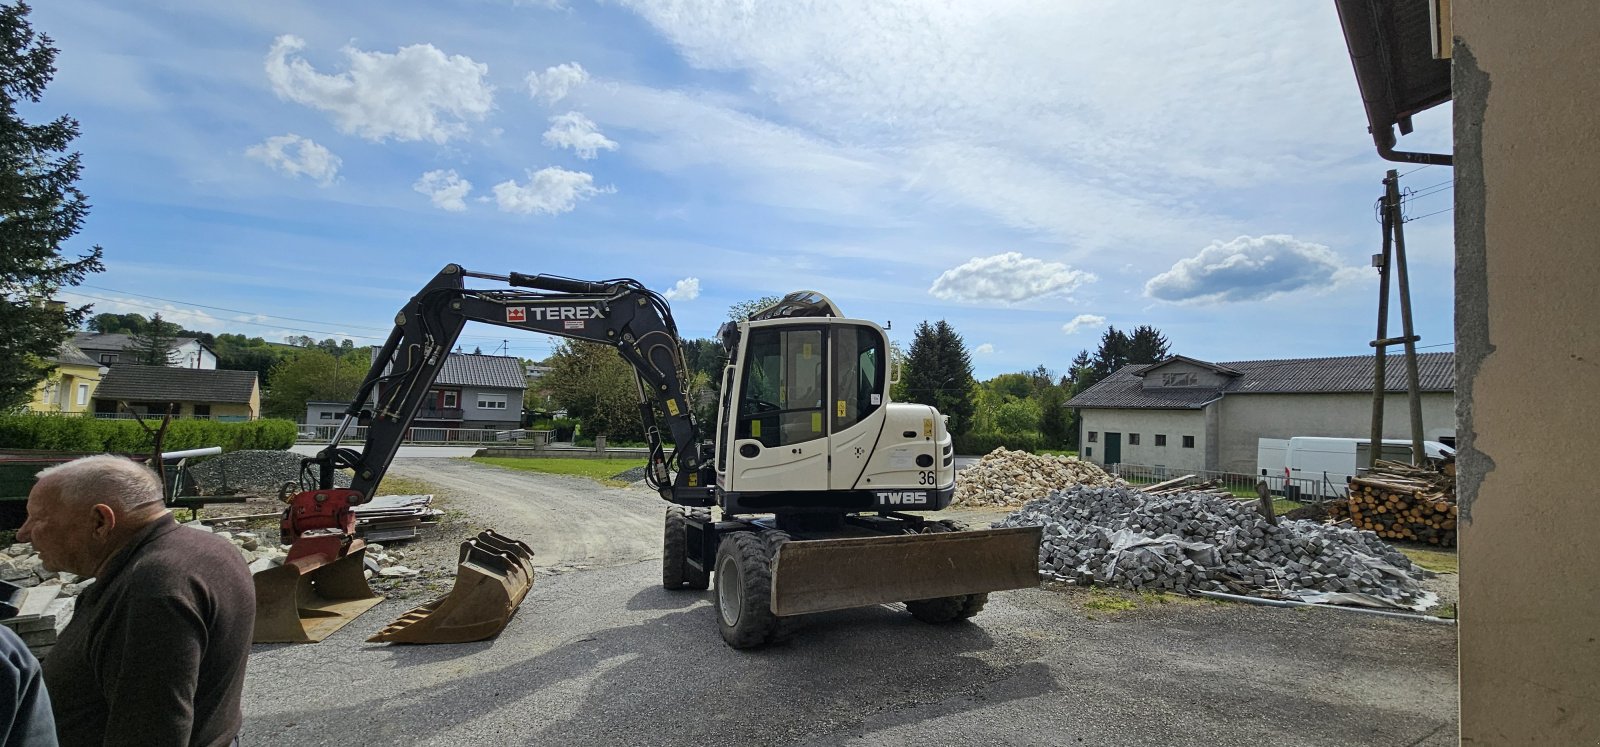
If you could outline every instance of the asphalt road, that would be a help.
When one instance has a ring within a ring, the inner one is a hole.
[[[628,553],[658,556],[660,501],[647,491],[611,491],[561,478],[451,462],[421,466],[407,459],[397,469],[445,484],[470,484],[482,501],[470,510],[489,512],[528,539],[579,532],[605,536],[587,545],[575,538],[550,544],[542,561],[578,571],[542,574],[515,618],[498,639],[475,644],[412,647],[365,644],[362,639],[405,610],[401,602],[387,601],[320,645],[256,647],[245,684],[246,743],[261,745],[423,744],[660,745],[748,744],[863,745],[1174,745],[1454,745],[1457,705],[1455,629],[1348,613],[1177,601],[1144,601],[1128,612],[1095,609],[1106,597],[1071,588],[1002,592],[974,621],[947,626],[922,625],[894,604],[805,617],[787,642],[752,652],[724,647],[706,593],[661,590],[657,563],[619,560]],[[560,501],[561,510],[509,510],[532,499]],[[455,506],[468,502],[450,489]]]

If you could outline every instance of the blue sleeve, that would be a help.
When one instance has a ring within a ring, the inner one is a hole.
[[[10,628],[0,626],[0,743],[7,747],[54,747],[58,744],[53,715],[39,662]]]

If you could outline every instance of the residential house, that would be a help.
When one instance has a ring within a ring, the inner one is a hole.
[[[1213,363],[1177,355],[1158,363],[1126,365],[1067,402],[1080,413],[1080,455],[1102,465],[1125,463],[1174,469],[1255,473],[1258,439],[1303,436],[1370,438],[1373,402],[1374,357],[1362,356]],[[1453,352],[1417,354],[1425,439],[1454,444],[1455,431]],[[1386,360],[1384,438],[1410,438],[1410,423],[1406,392],[1406,368],[1403,356],[1393,355]]]
[[[93,395],[106,369],[69,342],[63,342],[52,362],[55,368],[38,387],[34,399],[27,404],[30,410],[43,413],[83,413],[91,410]]]
[[[133,361],[134,354],[128,349],[133,347],[133,335],[114,333],[79,333],[74,340],[74,345],[102,365],[109,366]],[[169,366],[182,368],[214,370],[218,367],[215,352],[194,337],[181,337],[176,339],[169,356]]]
[[[319,425],[335,425],[342,419],[345,411],[349,406],[349,402],[331,402],[309,401],[306,403],[307,409],[303,424],[312,426]]]
[[[116,416],[121,414],[121,404],[142,415],[162,416],[170,409],[176,417],[212,419],[222,421],[254,420],[260,417],[261,396],[257,373],[253,371],[178,368],[123,363],[112,367],[104,376],[94,396],[96,416]]]
[[[527,381],[522,363],[517,357],[476,354],[450,353],[444,362],[413,421],[414,427],[478,429],[514,429],[520,426],[523,396]],[[379,396],[387,392],[386,385],[380,385]]]

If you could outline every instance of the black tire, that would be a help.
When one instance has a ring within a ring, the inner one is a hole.
[[[671,506],[666,510],[664,531],[662,576],[664,589],[677,590],[684,588],[688,580],[687,549],[687,532],[684,509],[678,506]]]
[[[719,545],[715,568],[715,602],[720,631],[728,646],[738,649],[757,647],[768,642],[776,631],[778,622],[770,607],[771,578],[770,573],[771,546],[766,537],[755,531],[738,531],[727,534]]]
[[[918,620],[932,624],[942,624],[973,617],[985,608],[988,598],[988,593],[968,594],[924,600],[914,600],[905,602],[907,610]],[[943,520],[925,525],[924,532],[954,532],[967,530],[964,525],[952,520]]]

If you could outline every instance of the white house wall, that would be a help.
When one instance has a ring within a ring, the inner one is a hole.
[[[1106,432],[1121,433],[1121,461],[1130,464],[1195,470],[1204,469],[1208,441],[1205,410],[1116,409],[1083,409],[1080,439],[1080,456],[1103,466],[1105,457]],[[1195,439],[1193,448],[1183,448],[1183,436],[1191,436]],[[1133,433],[1140,434],[1139,445],[1130,445],[1128,436]],[[1166,446],[1155,446],[1157,434],[1166,436]],[[1097,432],[1096,441],[1092,443],[1087,440],[1089,431]]]
[[[1228,395],[1212,407],[1220,407],[1217,450],[1218,470],[1253,474],[1256,465],[1258,438],[1287,438],[1298,436],[1371,438],[1372,399],[1370,393],[1343,394],[1268,394]],[[1424,393],[1421,397],[1425,441],[1455,435],[1454,395],[1449,393]],[[1411,435],[1408,404],[1405,393],[1389,393],[1385,400],[1384,437],[1409,439]],[[1133,461],[1124,454],[1124,461]]]

